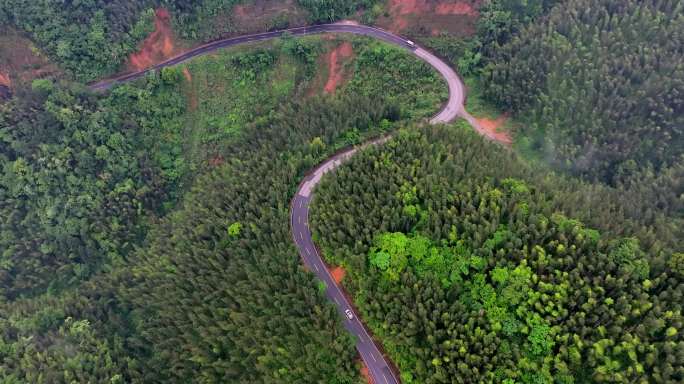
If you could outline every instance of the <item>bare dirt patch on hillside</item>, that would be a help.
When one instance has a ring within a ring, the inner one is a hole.
[[[436,14],[441,15],[467,15],[477,17],[478,13],[474,8],[473,4],[464,1],[460,1],[455,3],[441,3],[436,5],[434,10]]]
[[[361,360],[361,374],[365,381],[369,384],[374,384],[374,382],[371,376],[370,375],[369,370],[367,366],[363,360]]]
[[[51,63],[27,37],[12,28],[2,28],[0,31],[0,84],[4,85],[9,88],[12,88],[22,84],[28,84],[34,79],[54,75],[60,72],[57,66]]]
[[[11,82],[8,74],[0,72],[0,86],[4,86],[9,87],[11,86]]]
[[[188,102],[188,110],[192,112],[193,111],[197,110],[198,104],[198,100],[197,91],[193,84],[192,76],[188,68],[184,67],[182,71],[185,80],[185,84],[184,86]]]
[[[237,34],[241,34],[269,30],[305,25],[307,21],[305,12],[297,5],[295,0],[257,0],[247,4],[239,4],[234,6],[231,16],[231,21]]]
[[[140,70],[146,68],[170,58],[182,51],[177,45],[175,41],[175,37],[171,27],[170,13],[164,8],[158,8],[155,13],[155,29],[142,43],[139,51],[130,55],[128,67],[133,70]]]
[[[327,93],[333,93],[339,86],[345,82],[346,78],[345,63],[353,57],[353,48],[351,42],[345,41],[334,49],[328,54],[326,59],[328,67],[328,77],[323,90]]]
[[[320,55],[317,60],[317,71],[315,76],[307,86],[306,96],[309,97],[320,94],[322,92],[329,93],[333,93],[348,80],[352,77],[353,71],[351,64],[355,56],[353,50],[352,44],[346,40],[341,42],[333,35],[325,35],[321,38],[326,41],[327,52]]]
[[[380,17],[377,22],[379,26],[386,28],[396,33],[402,33],[422,36],[439,35],[444,33],[459,36],[465,36],[474,33],[475,22],[478,16],[477,10],[482,0],[389,0],[387,7],[387,16]]]
[[[330,273],[334,281],[338,284],[342,283],[341,282],[344,278],[346,274],[346,271],[340,266],[336,266],[338,267],[334,267],[330,268]]]
[[[509,118],[508,116],[504,114],[495,119],[483,118],[476,118],[479,124],[489,135],[492,138],[498,142],[506,146],[510,146],[512,143],[512,139],[509,132],[502,130],[502,128]]]

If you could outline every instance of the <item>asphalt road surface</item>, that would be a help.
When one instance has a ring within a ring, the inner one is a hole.
[[[331,157],[322,163],[304,179],[291,203],[291,228],[294,241],[305,264],[318,278],[326,284],[326,295],[337,307],[347,330],[356,337],[357,342],[356,346],[375,384],[396,384],[400,382],[343,293],[342,289],[333,280],[313,242],[308,224],[308,215],[313,190],[325,173],[333,170],[365,146],[382,144],[390,138],[385,137],[370,141],[358,147],[350,148]],[[215,41],[201,46],[144,70],[101,81],[90,85],[92,90],[105,90],[118,83],[123,83],[143,77],[148,72],[175,65],[196,57],[222,48],[280,37],[286,34],[298,36],[326,33],[348,33],[369,36],[406,49],[436,69],[447,83],[449,91],[449,99],[439,112],[429,120],[431,124],[447,123],[459,116],[467,120],[474,129],[483,136],[493,139],[491,135],[480,127],[477,121],[465,111],[464,104],[465,94],[464,85],[454,70],[446,63],[436,56],[405,39],[381,29],[347,22],[319,25],[256,34]],[[350,320],[345,311],[349,311],[353,314]]]

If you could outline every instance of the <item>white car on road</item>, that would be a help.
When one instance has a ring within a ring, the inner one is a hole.
[[[354,317],[353,313],[350,309],[346,309],[345,312],[346,315],[349,320],[352,320]]]

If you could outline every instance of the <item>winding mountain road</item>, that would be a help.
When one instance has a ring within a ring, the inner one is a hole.
[[[356,346],[375,384],[396,384],[400,382],[387,360],[369,334],[338,284],[334,280],[327,269],[312,239],[308,221],[309,208],[313,190],[325,173],[333,170],[365,146],[383,144],[390,136],[370,141],[360,146],[347,149],[325,160],[302,181],[291,203],[290,212],[293,239],[306,266],[322,281],[326,283],[326,295],[337,307],[344,320],[344,326],[357,340]],[[380,29],[348,22],[310,26],[243,36],[216,41],[203,45],[163,62],[143,70],[94,83],[89,86],[92,90],[105,90],[116,84],[128,82],[145,76],[148,72],[175,65],[222,48],[281,37],[285,35],[300,36],[325,33],[348,33],[372,37],[406,49],[438,71],[447,83],[449,91],[448,101],[436,115],[429,120],[431,124],[447,123],[458,117],[464,118],[480,134],[490,139],[494,140],[491,134],[481,128],[476,119],[466,112],[464,107],[465,93],[464,85],[457,74],[449,65],[433,54],[409,41],[391,33]]]

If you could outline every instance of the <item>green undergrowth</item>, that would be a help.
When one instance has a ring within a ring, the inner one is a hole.
[[[482,87],[484,86],[478,77],[468,77],[464,80],[467,91],[466,102],[466,110],[476,117],[494,119],[498,117],[502,114],[502,111],[486,100],[485,100]]]
[[[392,105],[398,118],[407,119],[420,119],[433,115],[448,96],[445,84],[432,68],[411,55],[405,50],[366,38],[348,35],[336,35],[331,39],[320,36],[310,36],[302,38],[286,37],[271,41],[223,49],[194,59],[182,65],[163,69],[159,75],[151,75],[129,87],[154,90],[149,101],[151,109],[157,98],[158,102],[173,100],[173,109],[182,109],[169,115],[161,128],[166,132],[159,143],[151,143],[157,150],[153,151],[170,177],[187,184],[188,178],[208,163],[216,164],[222,161],[222,148],[234,142],[278,111],[279,107],[291,99],[323,96],[320,90],[311,91],[317,78],[321,76],[327,77],[328,69],[320,57],[345,41],[352,41],[354,54],[344,69],[349,77],[335,93],[343,95],[359,95],[381,99]],[[352,129],[342,143],[355,142],[356,130]]]
[[[523,160],[545,169],[550,170],[550,166],[546,162],[542,152],[534,148],[532,144],[536,139],[532,138],[529,131],[520,128],[526,123],[521,116],[509,116],[500,128],[502,131],[508,131],[513,139],[513,149]],[[467,89],[466,106],[466,110],[476,117],[481,118],[495,119],[501,116],[504,112],[484,97],[484,87],[486,86],[480,77],[466,77],[465,84]]]
[[[415,119],[427,117],[437,112],[439,108],[448,98],[448,90],[444,81],[432,67],[409,54],[406,50],[376,41],[369,42],[365,39],[356,39],[354,46],[357,56],[354,76],[346,87],[346,91],[375,97],[386,98],[399,104],[404,118]]]
[[[214,54],[198,58],[183,66],[190,74],[192,80],[183,79],[183,87],[190,107],[185,120],[187,142],[185,150],[192,159],[200,159],[208,153],[215,153],[217,144],[231,140],[242,133],[248,124],[272,114],[280,104],[299,93],[303,86],[315,70],[312,63],[321,51],[321,43],[317,38],[284,43],[280,41],[218,51]]]
[[[322,180],[315,194],[310,217],[312,230],[328,262],[345,266],[349,277],[344,280],[361,314],[399,368],[404,384],[448,381],[508,383],[681,382],[682,374],[676,359],[682,350],[681,281],[684,277],[674,221],[662,225],[636,221],[627,214],[621,193],[545,172],[519,161],[516,154],[482,139],[461,121],[451,126],[423,126],[399,131],[389,143],[362,152]]]

